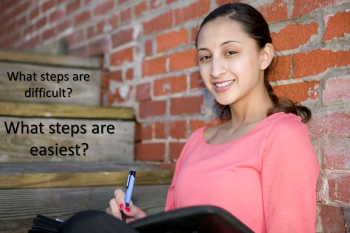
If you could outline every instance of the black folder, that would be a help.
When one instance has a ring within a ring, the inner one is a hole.
[[[206,233],[253,233],[253,231],[235,217],[228,212],[221,208],[213,206],[193,206],[160,213],[143,218],[130,223],[128,224],[141,233]]]
[[[154,214],[127,224],[141,233],[252,233],[253,231],[235,217],[223,209],[213,206],[193,206],[155,214]],[[62,222],[48,218],[42,215],[38,215],[34,220],[34,225],[27,233],[54,233],[58,232],[58,228],[62,225]]]

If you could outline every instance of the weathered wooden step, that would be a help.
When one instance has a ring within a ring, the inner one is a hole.
[[[82,162],[105,161],[132,162],[134,157],[134,142],[135,126],[133,109],[127,108],[98,107],[90,106],[49,105],[47,104],[25,104],[0,102],[0,162],[45,162],[49,161],[66,162],[70,162],[77,161]],[[31,148],[52,147],[52,149],[64,147],[69,148],[75,147],[76,145],[80,146],[80,156],[76,155],[72,156],[52,155],[39,155],[39,153],[35,156],[30,154]],[[57,123],[61,129],[65,125],[80,128],[78,133],[74,134],[57,133]],[[28,132],[26,124],[30,130],[40,125],[42,124],[42,131]],[[18,127],[16,134],[13,129],[9,133],[9,129],[11,122],[13,126]],[[89,147],[84,151],[86,147],[85,142]],[[98,134],[96,131],[97,127],[99,130]],[[52,126],[55,132],[49,127]],[[107,131],[109,125],[109,133]]]
[[[45,103],[55,103],[79,105],[88,105],[97,106],[100,104],[101,62],[100,58],[91,58],[71,56],[61,55],[55,55],[28,53],[8,51],[0,51],[0,101],[26,102]],[[30,95],[25,96],[26,91],[35,88],[44,88],[41,90],[66,90],[66,98],[50,98]],[[32,80],[18,81],[10,80],[8,75],[20,73],[20,72],[26,77],[36,74],[36,81]],[[70,80],[61,82],[53,81],[48,81],[46,77],[46,73],[57,75],[66,75]],[[73,81],[74,75],[89,77],[88,81]],[[45,80],[40,79],[42,75]]]
[[[0,116],[28,117],[56,118],[84,119],[107,119],[130,120],[134,120],[134,113],[132,108],[114,107],[85,106],[73,105],[47,104],[16,103],[10,102],[0,102]]]
[[[128,172],[133,169],[137,171],[137,178],[134,185],[147,185],[170,184],[173,175],[173,171],[163,169],[140,162],[128,163],[123,164],[115,162],[111,163],[24,163],[0,163],[0,189],[15,189],[38,188],[80,187],[109,186],[116,186],[125,185],[127,178]]]

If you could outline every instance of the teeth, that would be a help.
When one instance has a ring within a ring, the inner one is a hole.
[[[220,84],[215,84],[215,86],[220,87],[224,87],[232,83],[234,81],[231,80]]]

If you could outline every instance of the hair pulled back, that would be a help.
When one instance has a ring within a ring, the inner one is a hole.
[[[195,45],[197,46],[199,32],[205,24],[220,17],[230,19],[239,23],[243,29],[251,38],[255,40],[259,49],[264,48],[267,43],[272,43],[272,41],[268,25],[261,13],[250,5],[243,3],[237,2],[235,3],[228,3],[217,8],[206,17],[201,24],[196,37]],[[278,98],[274,93],[272,87],[268,80],[269,67],[264,71],[264,84],[271,100],[275,106],[267,111],[267,117],[278,112],[292,113],[300,117],[304,123],[308,122],[311,117],[311,111],[307,107],[297,104],[295,104],[290,100],[286,98]],[[224,118],[232,119],[230,108],[228,105],[220,105],[221,113],[219,118],[226,119]]]

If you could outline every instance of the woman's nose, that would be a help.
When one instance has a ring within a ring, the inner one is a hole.
[[[224,66],[223,62],[220,61],[220,59],[212,59],[211,74],[212,77],[215,78],[219,78],[223,76],[227,71],[225,66]]]

